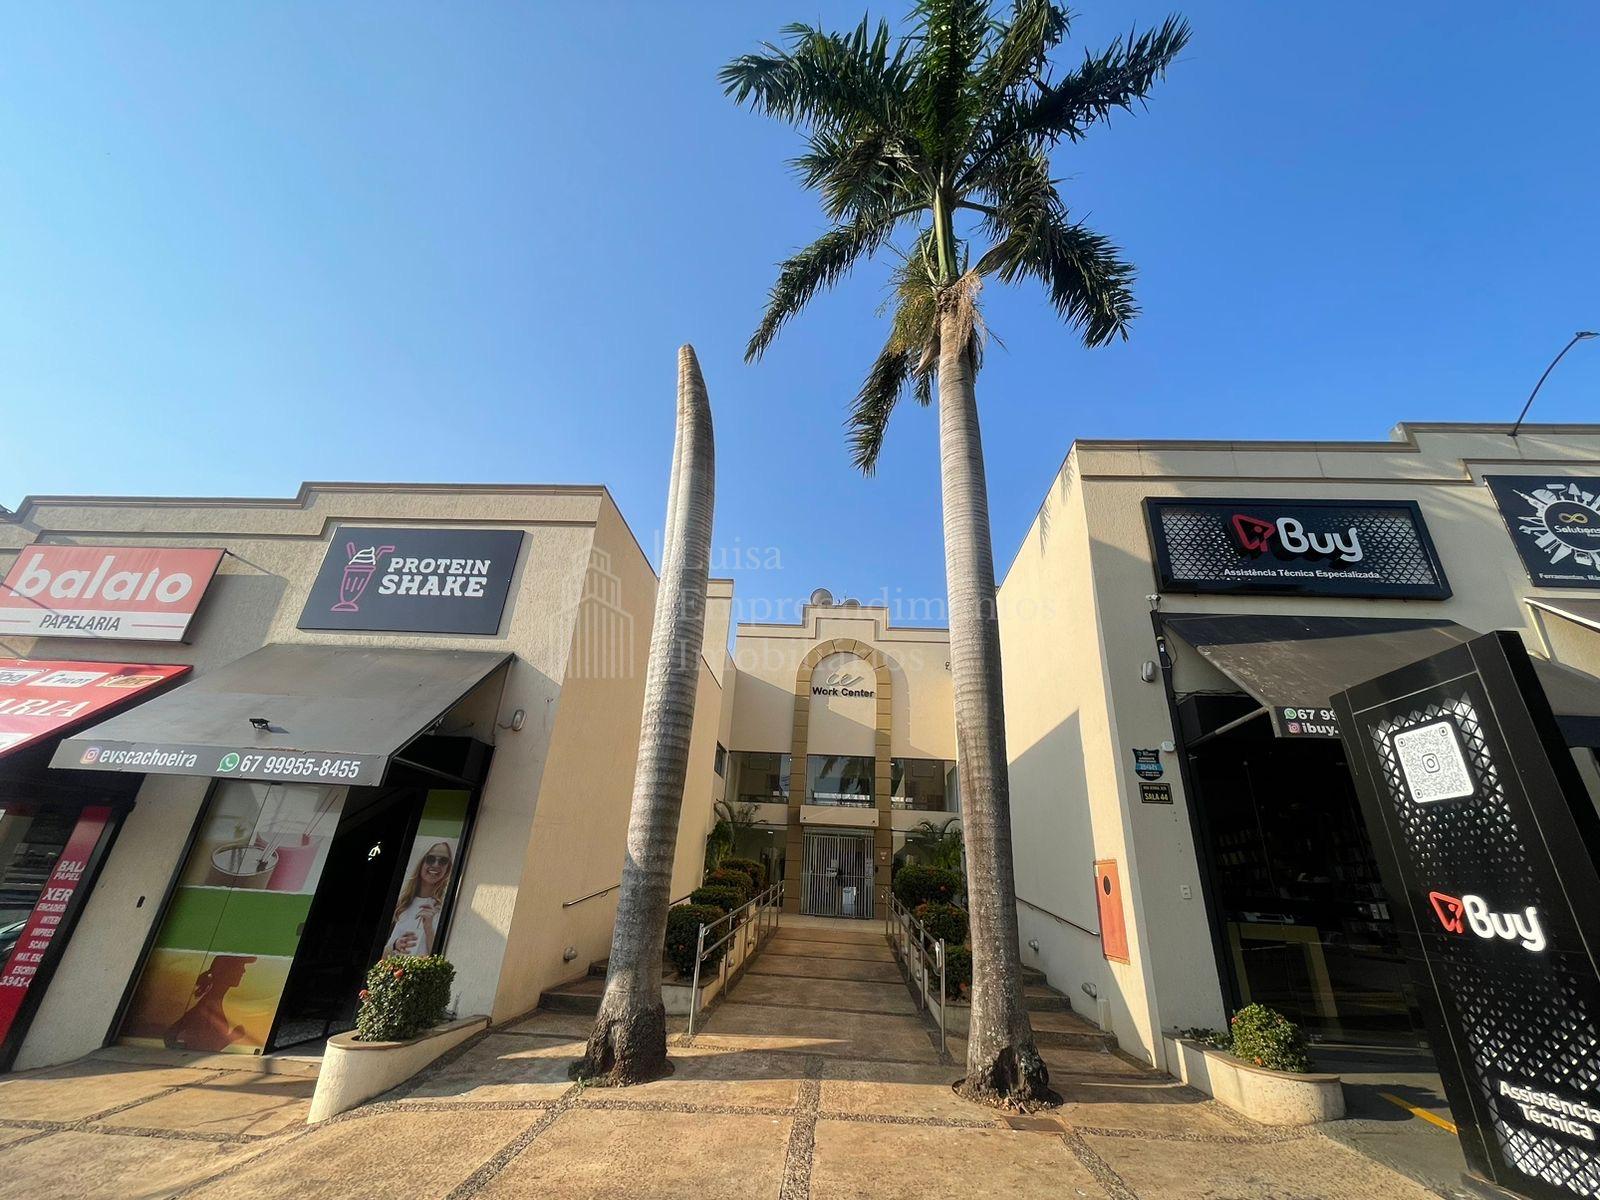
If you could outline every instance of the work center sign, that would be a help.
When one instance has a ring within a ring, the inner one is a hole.
[[[1397,900],[1397,921],[1465,1155],[1474,1171],[1517,1194],[1543,1198],[1600,1196],[1600,982],[1593,951],[1600,942],[1600,825],[1527,656],[1515,633],[1480,636],[1345,692],[1334,699],[1352,771],[1387,892]]]
[[[1179,499],[1151,498],[1144,502],[1161,591],[1187,593],[1256,593],[1353,597],[1446,599],[1451,593],[1419,508],[1414,502],[1374,500]]]
[[[108,546],[31,545],[22,549],[0,587],[0,634],[40,637],[71,637],[120,640],[181,641],[222,558],[223,550]]]
[[[523,538],[521,531],[426,528],[340,528],[336,531],[299,621],[299,629],[493,635],[498,632]]]
[[[1485,478],[1532,583],[1545,587],[1600,587],[1600,477],[1494,476]]]

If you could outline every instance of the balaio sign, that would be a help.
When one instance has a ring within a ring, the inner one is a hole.
[[[206,549],[99,546],[32,545],[22,549],[0,587],[0,633],[26,636],[181,642],[224,553],[222,549]]]
[[[523,539],[522,531],[434,528],[340,528],[336,531],[298,623],[300,629],[465,634],[497,634]]]
[[[1147,498],[1145,505],[1161,591],[1198,593],[1267,593],[1359,597],[1448,598],[1450,591],[1418,506],[1411,501]]]

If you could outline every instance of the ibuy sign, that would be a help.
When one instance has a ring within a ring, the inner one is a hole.
[[[0,633],[27,636],[163,641],[182,640],[225,551],[217,549],[33,545],[22,550],[0,587]]]
[[[1200,593],[1267,593],[1366,597],[1447,598],[1450,593],[1418,506],[1410,501],[1348,501],[1253,499],[1234,500],[1150,498],[1145,503],[1161,591]]]

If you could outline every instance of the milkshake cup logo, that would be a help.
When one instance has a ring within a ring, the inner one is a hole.
[[[347,542],[346,549],[348,557],[341,581],[339,601],[330,607],[333,612],[359,612],[359,602],[381,557],[393,551],[395,547],[391,545],[365,547],[358,550],[354,542]]]

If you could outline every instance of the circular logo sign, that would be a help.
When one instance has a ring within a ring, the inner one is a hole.
[[[1546,530],[1558,541],[1574,550],[1589,551],[1600,549],[1600,512],[1578,501],[1563,499],[1547,505],[1539,515]]]
[[[240,757],[238,753],[234,752],[230,752],[223,757],[218,766],[219,772],[231,772],[238,768],[240,761]]]

